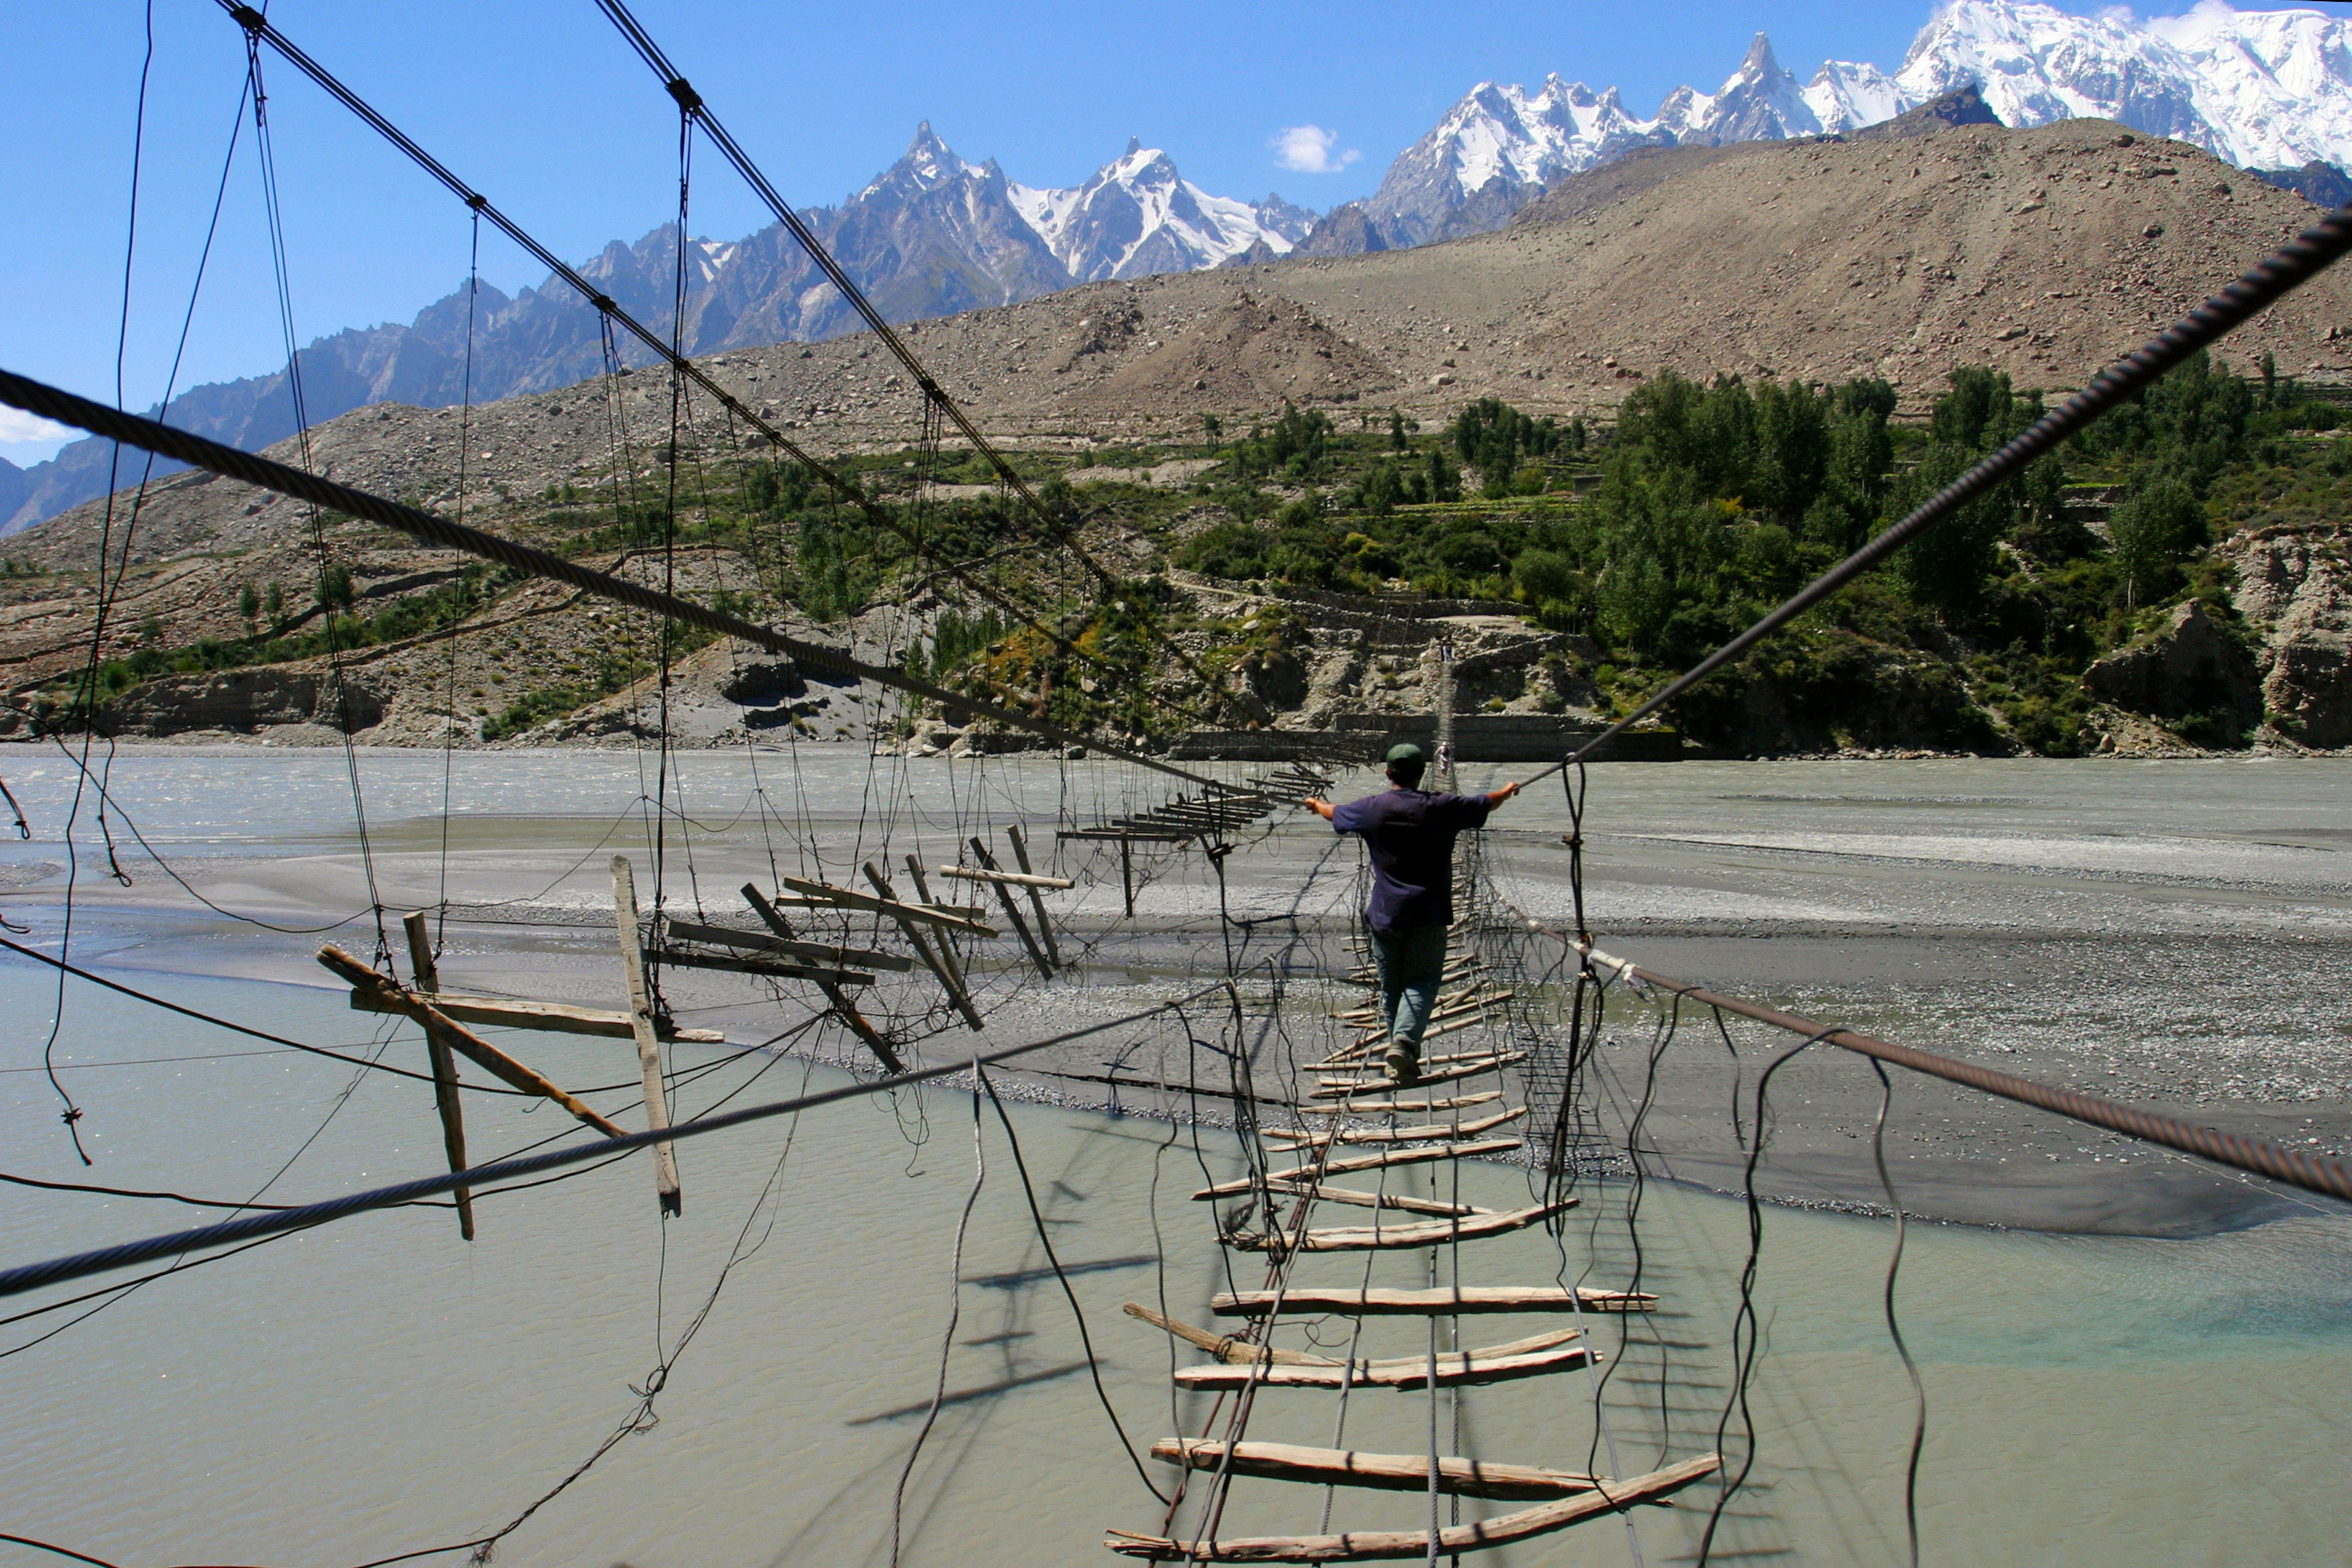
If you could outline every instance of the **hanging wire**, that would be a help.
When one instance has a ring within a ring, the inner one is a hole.
[[[279,195],[273,134],[268,114],[257,35],[247,33],[246,43],[267,232],[277,293],[278,316],[287,357],[287,380],[302,471],[316,471],[293,307],[286,230]],[[391,950],[361,781],[349,685],[337,625],[337,589],[323,510],[314,502],[308,504],[307,516],[318,561],[318,593],[324,610],[323,633],[335,699],[336,725],[341,741],[363,872],[375,926],[375,964],[387,964]]]
[[[1895,1239],[1884,1283],[1883,1304],[1888,1332],[1912,1387],[1915,1402],[1915,1417],[1906,1468],[1905,1508],[1908,1559],[1911,1568],[1919,1568],[1920,1552],[1916,1491],[1928,1409],[1923,1380],[1901,1329],[1896,1308],[1896,1285],[1906,1237],[1907,1218],[1892,1180],[1885,1156],[1885,1136],[1893,1097],[1892,1082],[1884,1064],[1873,1058],[1871,1064],[1882,1086],[1882,1099],[1873,1128],[1873,1155],[1880,1182],[1895,1223]]]
[[[436,889],[436,912],[434,950],[436,958],[443,952],[448,908],[447,879],[453,794],[454,754],[457,715],[458,628],[453,624],[447,635],[446,710],[444,719],[443,772]],[[470,437],[470,420],[479,263],[480,214],[478,208],[471,212],[465,348],[462,376],[455,521],[463,525],[466,514]]]

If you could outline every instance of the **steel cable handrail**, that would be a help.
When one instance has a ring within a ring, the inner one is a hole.
[[[320,1202],[144,1238],[0,1271],[0,1298],[165,1257],[315,1226],[468,1186],[478,1186],[630,1152],[665,1142],[683,1140],[844,1100],[898,1090],[912,1083],[940,1079],[1140,1023],[1226,988],[1222,980],[1180,997],[1078,1029],[944,1065],[650,1130],[353,1193]]]

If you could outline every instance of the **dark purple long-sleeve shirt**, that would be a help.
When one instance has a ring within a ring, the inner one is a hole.
[[[1373,885],[1367,914],[1373,931],[1382,932],[1452,923],[1452,856],[1457,834],[1482,826],[1491,807],[1488,796],[1428,793],[1415,789],[1399,788],[1336,806],[1330,821],[1336,832],[1359,834],[1365,838],[1373,863]]]

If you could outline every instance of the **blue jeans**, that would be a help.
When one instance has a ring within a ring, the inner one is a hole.
[[[1372,932],[1373,948],[1383,995],[1382,1016],[1389,1021],[1389,1037],[1392,1047],[1401,1046],[1416,1058],[1442,981],[1447,952],[1447,929],[1441,924]]]

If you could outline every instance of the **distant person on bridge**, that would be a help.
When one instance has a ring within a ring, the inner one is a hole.
[[[1420,1077],[1420,1047],[1444,971],[1448,930],[1453,921],[1453,849],[1457,834],[1482,826],[1490,810],[1519,792],[1516,782],[1484,795],[1431,794],[1419,788],[1428,760],[1420,746],[1402,742],[1385,755],[1390,791],[1339,805],[1315,796],[1304,803],[1340,833],[1357,833],[1365,838],[1373,865],[1373,886],[1367,912],[1383,997],[1381,1017],[1388,1036],[1385,1063],[1390,1081],[1403,1088]]]

